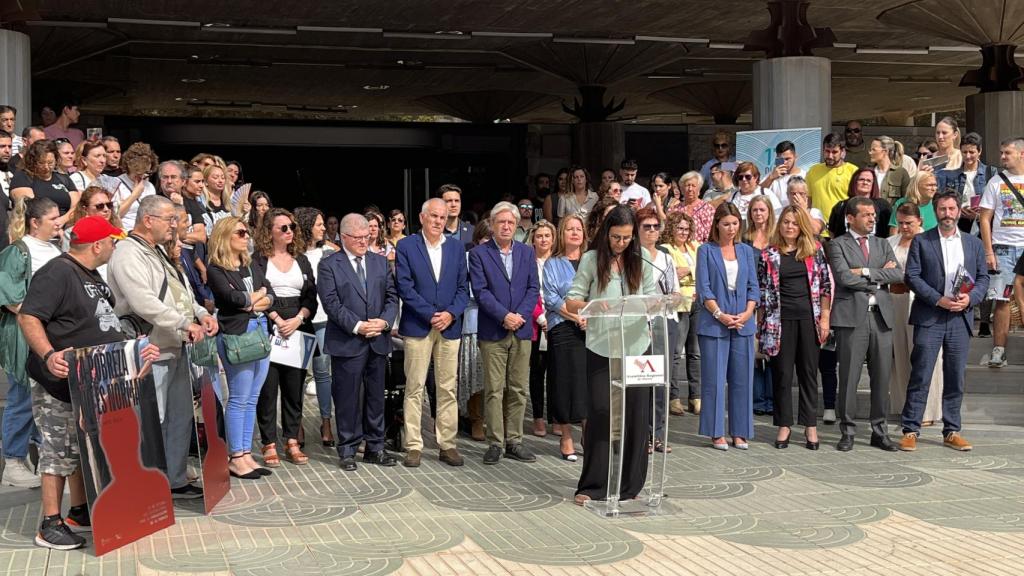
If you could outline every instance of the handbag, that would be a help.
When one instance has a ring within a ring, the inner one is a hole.
[[[270,340],[266,331],[257,329],[238,335],[222,334],[227,362],[233,365],[243,364],[267,358],[270,354],[271,350]]]
[[[218,368],[218,354],[215,338],[209,337],[191,345],[191,349],[190,358],[192,363],[198,366],[213,368]]]

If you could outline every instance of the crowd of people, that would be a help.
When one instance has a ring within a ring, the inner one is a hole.
[[[165,469],[174,499],[204,495],[186,464],[193,420],[188,363],[193,346],[214,342],[225,381],[224,419],[232,477],[258,481],[283,464],[306,465],[303,397],[316,397],[321,444],[337,451],[342,471],[365,465],[419,467],[424,457],[423,422],[432,422],[440,463],[461,467],[460,432],[485,445],[483,465],[537,460],[523,439],[528,405],[534,436],[558,435],[561,460],[582,463],[575,502],[604,498],[607,491],[610,359],[616,355],[606,340],[589,338],[582,310],[591,300],[636,295],[661,295],[671,300],[669,403],[651,403],[650,389],[631,388],[625,396],[623,499],[636,498],[645,484],[648,453],[671,451],[663,413],[699,415],[699,431],[715,450],[749,449],[756,415],[770,415],[778,429],[774,448],[787,449],[794,426],[803,426],[805,448],[818,450],[819,389],[825,424],[840,423],[839,451],[854,448],[857,387],[865,362],[870,376],[870,445],[885,450],[914,450],[921,428],[940,422],[946,446],[969,451],[959,423],[965,367],[976,307],[994,342],[988,366],[1005,366],[1010,300],[1024,296],[1024,138],[1000,142],[1001,172],[981,164],[982,138],[945,117],[912,159],[900,143],[884,135],[864,143],[859,122],[822,139],[821,162],[801,172],[795,145],[782,141],[768,175],[751,162],[736,162],[728,133],[715,134],[711,160],[677,178],[659,171],[640,184],[638,164],[629,158],[594,181],[582,166],[536,176],[527,195],[500,200],[485,215],[463,212],[463,189],[447,183],[419,208],[417,232],[406,234],[412,214],[370,206],[360,213],[326,214],[316,207],[275,208],[271,195],[245,184],[241,166],[209,153],[161,162],[149,144],[87,139],[74,127],[78,107],[68,102],[51,128],[29,127],[15,136],[15,109],[0,105],[0,286],[1,365],[10,384],[3,420],[4,484],[42,488],[44,516],[35,543],[64,550],[82,546],[90,524],[67,388],[65,350],[146,335],[165,451]],[[298,331],[318,342],[311,372],[270,360],[270,336],[289,339]],[[399,445],[387,445],[386,391],[397,375],[404,393]],[[886,422],[898,413],[903,437],[891,441]],[[70,484],[71,512],[60,514],[64,481]],[[30,441],[39,445],[38,469],[26,459]],[[629,345],[642,354],[651,339],[639,337]]]

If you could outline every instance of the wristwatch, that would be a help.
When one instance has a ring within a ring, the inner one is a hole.
[[[718,308],[713,314],[713,319],[718,320],[723,313],[721,309],[722,308]]]
[[[48,352],[43,355],[42,359],[44,364],[48,361],[49,357],[53,355],[56,351],[55,349],[50,349]]]

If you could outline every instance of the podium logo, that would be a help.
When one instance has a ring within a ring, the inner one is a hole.
[[[624,382],[627,385],[656,385],[666,383],[665,360],[664,355],[644,355],[640,356],[627,356],[624,365],[625,369]]]

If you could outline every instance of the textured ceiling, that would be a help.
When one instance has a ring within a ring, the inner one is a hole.
[[[693,79],[701,81],[749,81],[753,62],[764,56],[728,46],[743,43],[750,32],[769,25],[764,0],[713,2],[702,0],[518,0],[503,2],[480,0],[409,0],[270,2],[264,0],[213,2],[205,0],[19,0],[21,9],[0,12],[6,25],[31,35],[36,93],[68,88],[83,96],[83,109],[93,113],[180,116],[325,117],[344,119],[396,119],[458,113],[449,94],[490,93],[491,105],[468,107],[477,121],[485,110],[512,111],[514,121],[569,122],[558,101],[575,98],[577,82],[608,84],[607,96],[627,100],[621,118],[660,121],[711,121],[692,107],[651,95]],[[927,54],[862,54],[848,46],[815,51],[833,60],[833,110],[836,120],[959,109],[972,90],[956,87],[961,75],[981,64],[979,52],[933,51]],[[841,45],[891,49],[920,49],[957,44],[934,30],[917,32],[880,23],[877,15],[907,3],[899,0],[812,0],[808,14],[810,25],[831,27]],[[503,105],[513,91],[548,96],[529,99],[531,106]],[[556,43],[561,38],[602,39],[620,44]],[[702,39],[713,42],[665,42],[643,37]],[[548,34],[552,37],[494,37],[494,33]],[[125,23],[107,19],[148,19],[164,24]],[[62,22],[93,23],[96,27],[53,26]],[[393,37],[413,33],[423,37]]]

